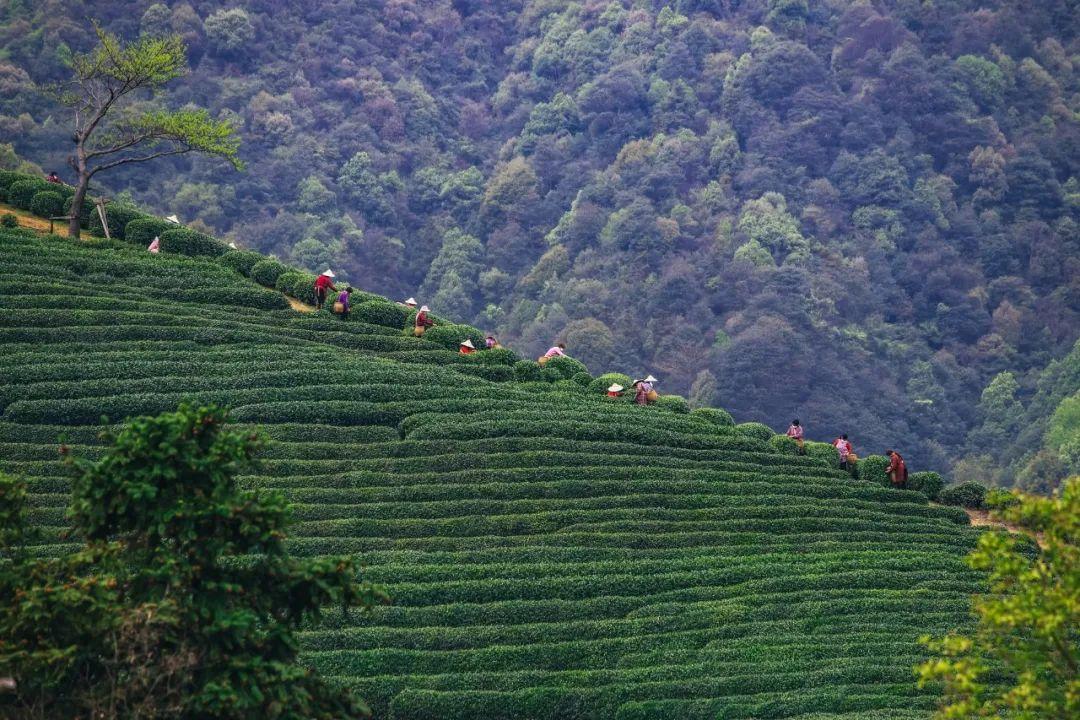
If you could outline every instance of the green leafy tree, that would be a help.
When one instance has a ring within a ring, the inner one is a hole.
[[[225,10],[220,10],[207,17],[204,23],[204,27],[207,38],[213,48],[218,52],[227,54],[236,53],[248,45],[255,38],[255,29],[247,12],[240,8],[232,8]]]
[[[719,395],[719,384],[714,374],[709,369],[702,369],[696,376],[691,386],[688,400],[691,408],[702,408],[715,406]]]
[[[179,36],[143,37],[126,46],[115,36],[95,26],[98,45],[88,53],[75,56],[72,62],[74,78],[54,88],[58,100],[73,113],[74,154],[68,159],[77,176],[72,207],[82,207],[91,178],[101,172],[124,165],[146,162],[158,158],[195,152],[225,158],[238,170],[243,166],[238,156],[239,141],[230,122],[213,120],[203,109],[166,110],[154,107],[134,107],[133,102],[142,94],[151,94],[185,73],[187,67],[184,43]],[[74,214],[69,223],[69,236],[78,237],[80,219]]]
[[[234,477],[250,468],[263,443],[259,435],[225,429],[226,413],[218,408],[181,406],[177,412],[129,421],[98,462],[69,458],[74,474],[69,518],[86,548],[58,561],[20,557],[18,523],[5,522],[0,570],[0,677],[13,677],[17,690],[0,696],[1,707],[47,710],[46,717],[349,718],[367,714],[362,702],[297,663],[297,629],[319,618],[322,605],[366,608],[387,599],[381,588],[359,581],[351,558],[296,559],[283,547],[290,511],[282,495],[240,490]],[[11,481],[0,482],[0,520],[18,520],[25,489]]]
[[[1051,498],[1000,493],[990,500],[996,518],[1019,527],[1027,537],[1019,538],[1004,532],[989,532],[981,536],[977,547],[967,558],[971,568],[989,573],[990,593],[976,597],[974,607],[979,622],[973,635],[952,634],[940,639],[922,638],[938,656],[917,667],[920,685],[943,681],[946,701],[936,716],[944,719],[1004,717],[1029,720],[1080,717],[1080,476],[1065,482],[1059,496]],[[1037,537],[1042,547],[1033,557],[1029,551]],[[996,683],[991,674],[1007,679]]]

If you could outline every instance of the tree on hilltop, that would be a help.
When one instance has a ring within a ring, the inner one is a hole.
[[[145,162],[167,156],[196,152],[227,159],[237,170],[243,166],[238,156],[239,141],[230,122],[213,120],[204,109],[171,110],[134,105],[140,95],[152,95],[170,81],[183,75],[187,70],[186,49],[181,37],[174,34],[157,37],[142,37],[126,46],[114,35],[94,25],[99,44],[88,53],[75,56],[72,61],[73,78],[52,88],[59,101],[72,112],[74,152],[68,159],[77,177],[68,234],[77,238],[79,233],[79,211],[85,199],[90,181],[96,174],[122,165]]]

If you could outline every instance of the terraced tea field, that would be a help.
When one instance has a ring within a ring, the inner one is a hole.
[[[369,615],[331,614],[326,624],[303,633],[307,661],[325,674],[356,688],[382,719],[594,718],[919,718],[931,715],[935,693],[916,689],[911,668],[923,655],[916,637],[965,625],[977,580],[962,562],[977,536],[961,509],[930,506],[921,494],[862,483],[812,458],[781,454],[754,430],[729,426],[721,415],[611,402],[579,375],[564,379],[549,368],[529,383],[508,352],[462,357],[436,342],[409,337],[397,326],[293,312],[280,294],[259,287],[215,260],[149,254],[114,243],[83,243],[4,230],[0,245],[0,469],[30,479],[35,522],[46,532],[39,553],[62,553],[67,482],[57,452],[59,434],[81,455],[95,456],[100,419],[163,412],[186,398],[228,404],[235,423],[262,427],[274,441],[248,485],[280,490],[296,504],[292,549],[302,555],[353,553],[395,599]]]

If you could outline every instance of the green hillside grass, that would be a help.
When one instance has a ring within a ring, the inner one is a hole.
[[[911,667],[924,656],[917,636],[969,625],[969,598],[979,581],[962,560],[977,536],[961,509],[930,506],[923,495],[858,481],[812,457],[798,457],[705,413],[611,402],[582,378],[521,382],[511,353],[463,357],[436,342],[407,336],[400,327],[290,311],[283,297],[210,258],[150,254],[120,242],[85,242],[0,230],[0,469],[29,479],[41,554],[63,553],[67,482],[57,451],[60,435],[79,455],[97,456],[99,423],[172,409],[184,398],[228,404],[235,423],[261,427],[274,440],[247,486],[278,489],[294,502],[293,552],[302,555],[357,553],[370,580],[385,583],[395,602],[368,615],[334,614],[302,635],[306,662],[367,698],[378,718],[509,718],[928,718],[936,701],[934,692],[916,690]]]

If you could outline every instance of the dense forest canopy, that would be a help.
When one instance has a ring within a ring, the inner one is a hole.
[[[180,159],[103,179],[110,197],[120,193],[226,238],[313,269],[331,265],[361,288],[395,296],[416,295],[441,313],[483,326],[527,354],[561,338],[592,369],[655,373],[667,389],[782,428],[795,415],[818,440],[848,431],[863,454],[901,446],[915,467],[952,468],[954,476],[1047,488],[1080,467],[1080,332],[1080,50],[1075,2],[761,0],[605,1],[444,0],[200,2],[10,1],[0,11],[0,139],[42,168],[63,170],[70,144],[68,119],[38,86],[66,78],[70,56],[94,43],[91,18],[123,37],[176,32],[188,43],[191,72],[158,101],[176,109],[195,102],[239,128],[246,173],[233,172],[212,161]]]

